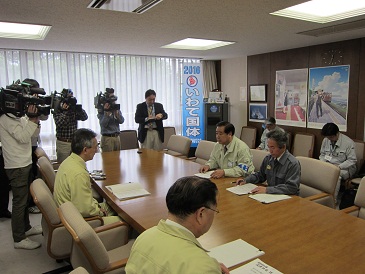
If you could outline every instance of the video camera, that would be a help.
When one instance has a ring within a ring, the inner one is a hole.
[[[77,104],[77,100],[73,95],[73,93],[71,89],[66,89],[64,88],[60,93],[56,91],[55,91],[49,96],[47,96],[47,101],[51,107],[52,111],[52,113],[57,113],[61,111],[62,111],[62,104],[66,103],[69,107],[68,110],[80,111],[82,110],[82,106],[81,104]]]
[[[106,88],[106,90],[103,94],[102,92],[98,93],[97,94],[94,98],[94,102],[95,108],[99,109],[104,110],[104,106],[107,102],[110,106],[109,110],[112,111],[116,110],[120,110],[120,104],[115,104],[116,101],[118,97],[114,95],[114,89],[112,88]]]
[[[0,104],[1,114],[6,114],[11,113],[17,117],[21,117],[25,115],[29,117],[36,117],[42,115],[50,115],[50,106],[48,105],[44,96],[40,96],[46,94],[43,88],[36,88],[31,86],[31,84],[17,80],[12,84],[0,89]],[[33,104],[37,109],[37,113],[28,113],[28,107]]]

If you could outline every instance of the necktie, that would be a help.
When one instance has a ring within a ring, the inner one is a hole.
[[[148,115],[151,116],[153,112],[153,106],[151,105],[149,106],[148,107]],[[148,126],[151,130],[153,128],[153,124],[151,121],[148,125]]]
[[[224,154],[226,154],[227,150],[227,146],[224,146]]]

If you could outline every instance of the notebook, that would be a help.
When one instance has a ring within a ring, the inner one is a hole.
[[[215,171],[211,170],[213,171],[208,171],[204,173],[199,173],[193,174],[196,176],[202,178],[210,179],[211,178],[211,174]]]
[[[237,240],[215,247],[209,250],[208,255],[214,258],[219,262],[224,264],[228,268],[249,260],[254,259],[266,253],[241,239],[237,239]]]
[[[257,187],[256,185],[249,183],[245,183],[247,184],[235,186],[233,187],[227,188],[227,190],[233,193],[238,195],[242,195],[251,193],[251,191]]]
[[[265,204],[271,203],[283,200],[289,199],[292,197],[284,194],[255,194],[253,195],[249,195],[249,197],[258,201]]]
[[[146,190],[144,189],[140,183],[134,182],[129,182],[131,183],[118,184],[106,186],[106,188],[114,194],[119,200],[123,200],[138,197],[145,196],[151,194]]]

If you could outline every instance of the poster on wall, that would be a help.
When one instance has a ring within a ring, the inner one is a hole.
[[[192,147],[196,147],[200,141],[205,139],[204,132],[204,115],[203,92],[203,76],[202,68],[200,63],[184,63],[183,68],[183,74],[182,79],[183,83],[182,90],[182,135],[187,137],[192,140]]]
[[[267,104],[265,103],[250,103],[249,106],[249,121],[254,122],[264,122],[267,118]]]
[[[308,98],[308,128],[312,128],[321,129],[324,124],[331,122],[336,123],[341,131],[347,131],[347,125],[348,102],[349,88],[349,81],[350,65],[343,65],[341,66],[335,66],[315,68],[309,68],[309,75]]]
[[[299,127],[306,127],[307,94],[307,89],[308,69],[304,69],[286,70],[276,71],[275,94],[275,116],[277,124],[282,125],[294,126]]]

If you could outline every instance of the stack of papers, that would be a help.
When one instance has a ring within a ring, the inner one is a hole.
[[[106,175],[104,174],[102,170],[94,170],[91,172],[89,172],[90,176],[95,180],[104,180],[106,179]]]
[[[201,178],[205,178],[209,179],[211,178],[211,174],[215,171],[213,169],[212,171],[208,171],[204,173],[200,173],[194,174],[196,176]]]
[[[271,203],[279,201],[284,200],[291,198],[290,196],[283,194],[255,194],[253,195],[249,195],[249,197],[258,201],[265,204]]]
[[[245,183],[247,184],[235,186],[233,187],[227,188],[227,190],[235,194],[239,195],[243,195],[251,193],[251,191],[257,187],[256,185],[249,183]]]
[[[218,246],[209,250],[208,255],[214,258],[219,262],[224,264],[225,266],[229,268],[236,265],[241,263],[258,257],[266,253],[241,239],[237,239],[237,240]]]
[[[148,191],[144,189],[140,183],[132,182],[129,183],[112,185],[106,186],[106,188],[114,194],[119,200],[123,200],[142,196],[151,195]]]
[[[274,274],[281,274],[283,273],[279,271],[263,262],[263,261],[259,259],[256,259],[238,268],[231,271],[229,272],[232,274],[251,274],[249,273],[256,274],[269,274],[267,273]]]

